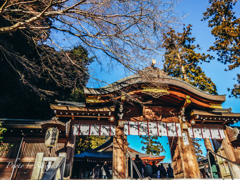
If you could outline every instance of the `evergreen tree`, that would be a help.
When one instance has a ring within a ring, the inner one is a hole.
[[[142,149],[143,152],[144,150],[146,154],[155,155],[160,155],[160,153],[165,151],[163,146],[158,140],[158,136],[142,136],[141,134],[140,138],[142,138],[141,144],[143,144]]]
[[[211,32],[215,39],[214,45],[210,47],[210,50],[217,52],[219,62],[226,64],[229,64],[227,70],[232,70],[240,66],[240,18],[235,17],[235,13],[233,10],[234,5],[237,3],[237,0],[209,0],[210,5],[206,12],[202,13],[204,14],[203,20],[208,20],[208,26],[212,28]],[[237,74],[237,83],[231,91],[232,96],[236,97],[240,97],[240,74]]]
[[[14,29],[10,32],[6,33],[0,33],[0,82],[1,86],[0,91],[0,97],[1,101],[0,110],[0,117],[9,118],[27,118],[46,119],[51,118],[52,112],[49,107],[49,102],[54,102],[55,99],[71,101],[83,101],[83,86],[85,86],[88,80],[88,66],[92,61],[93,59],[89,57],[88,51],[80,45],[63,50],[63,48],[58,48],[58,50],[53,48],[53,44],[47,43],[47,39],[50,40],[50,31],[49,27],[53,26],[53,19],[49,17],[43,17],[32,23],[39,28],[32,28],[28,24],[28,28],[18,29]],[[43,11],[47,6],[47,1],[41,1],[26,2],[16,1],[8,1],[0,0],[0,28],[11,26],[13,25],[13,19],[23,20],[24,21],[33,17],[33,14],[39,11]],[[24,9],[33,13],[23,15],[21,12],[17,13],[7,13],[8,19],[4,14],[4,8],[8,8],[7,12],[16,9],[21,11]]]
[[[79,154],[89,150],[94,149],[98,147],[106,142],[111,138],[107,136],[78,136],[76,137],[75,154]]]
[[[76,137],[75,150],[75,154],[79,154],[89,150],[91,150],[90,136],[78,136]]]
[[[163,46],[166,51],[165,53],[164,70],[168,75],[179,78],[195,86],[201,90],[205,91],[211,94],[217,94],[216,86],[211,80],[211,78],[208,78],[199,65],[203,62],[209,62],[214,58],[208,54],[200,53],[195,52],[200,49],[200,45],[194,45],[195,39],[194,37],[190,37],[191,35],[191,25],[189,25],[185,28],[184,26],[182,33],[178,33],[172,29],[167,33],[165,33],[163,38],[164,40]]]
[[[198,142],[202,139],[193,138],[193,143],[195,151],[195,153],[197,157],[198,160],[204,158],[204,157],[203,154],[202,156],[203,152],[201,149],[201,146]]]
[[[7,37],[1,39],[6,51],[4,52],[0,52],[0,82],[2,86],[0,89],[0,96],[1,102],[0,109],[0,117],[9,118],[26,118],[47,119],[52,117],[52,112],[49,106],[49,101],[52,102],[56,99],[71,101],[83,101],[84,99],[82,88],[86,85],[88,79],[88,66],[92,61],[93,59],[88,57],[88,52],[80,46],[76,47],[71,50],[65,52],[57,51],[51,47],[45,45],[44,49],[49,51],[41,51],[41,46],[34,47],[33,43],[31,41],[27,42],[24,36],[23,37],[19,36],[15,38],[13,37],[17,36],[17,32],[13,32],[11,37]],[[24,71],[24,67],[19,63],[18,59],[11,57],[11,52],[18,53],[20,57],[23,57],[31,61],[32,72]],[[66,56],[63,55],[66,53],[81,67],[79,69],[71,64]],[[17,71],[23,71],[24,78],[23,80]],[[18,45],[22,40],[22,46],[27,48],[22,48]],[[31,87],[28,86],[30,83]]]
[[[164,70],[168,75],[179,78],[189,83],[198,88],[211,94],[217,94],[216,86],[211,80],[211,78],[208,78],[199,65],[203,62],[209,62],[214,58],[208,54],[200,53],[195,52],[201,48],[198,44],[196,45],[192,44],[195,42],[195,38],[191,37],[191,25],[189,25],[185,28],[184,26],[182,33],[178,33],[171,29],[168,33],[164,34],[164,42],[163,46],[166,50],[165,55]],[[193,143],[196,155],[198,159],[201,159],[203,153],[200,147],[202,146],[198,143],[199,139],[193,139]]]

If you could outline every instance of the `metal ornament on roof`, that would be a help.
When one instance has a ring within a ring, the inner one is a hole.
[[[156,67],[154,67],[154,62],[151,67],[147,67],[139,72],[139,74],[144,82],[148,82],[149,84],[150,85],[145,85],[142,87],[143,89],[141,92],[149,95],[153,97],[154,98],[158,98],[162,96],[170,94],[167,89],[169,89],[168,88],[167,84],[161,83],[159,83],[159,78],[163,78],[166,77],[166,74],[160,69]]]
[[[167,87],[161,86],[157,88],[151,87],[142,87],[144,88],[141,92],[148,95],[152,96],[154,98],[158,98],[165,95],[169,95],[170,94],[167,89]]]

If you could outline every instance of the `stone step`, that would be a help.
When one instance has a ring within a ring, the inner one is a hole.
[[[176,178],[170,179],[163,178],[155,179],[156,178],[150,180],[189,180],[193,178],[183,178],[185,179],[180,178]],[[204,180],[224,180],[226,179],[221,178],[217,178],[211,179],[209,178]],[[68,179],[71,180],[100,180],[98,179]],[[114,180],[132,180],[129,178],[127,179],[111,179]],[[141,180],[148,180],[148,178],[144,178]],[[192,179],[195,180],[202,180],[204,179]],[[136,180],[134,177],[133,180]],[[234,180],[238,180],[240,179],[236,179]],[[141,179],[136,179],[139,180]],[[230,177],[229,179],[231,179]]]

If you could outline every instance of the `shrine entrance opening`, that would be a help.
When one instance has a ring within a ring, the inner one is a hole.
[[[157,166],[157,168],[154,167],[154,169],[151,175],[152,178],[161,178],[160,173],[160,166],[162,163],[165,170],[167,169],[169,164],[172,166],[171,159],[170,149],[169,147],[168,138],[164,136],[160,137],[156,136],[146,136],[128,135],[127,138],[129,144],[128,146],[128,150],[133,160],[135,160],[137,153],[142,161],[145,167],[142,167],[142,171],[140,170],[142,177],[146,177],[146,175],[144,171],[144,169],[148,163],[151,167],[153,164]],[[130,162],[128,159],[128,176],[130,179],[131,175],[131,173]],[[129,154],[127,154],[127,157],[129,157]],[[136,173],[135,176],[137,175]]]
[[[76,139],[75,143],[74,164],[73,163],[72,178],[75,179],[90,179],[94,178],[94,174],[93,170],[98,163],[101,168],[105,163],[112,177],[112,165],[113,143],[113,137],[115,128],[110,125],[83,124],[79,124],[74,126],[74,134]],[[103,174],[100,174],[98,179],[102,179]]]

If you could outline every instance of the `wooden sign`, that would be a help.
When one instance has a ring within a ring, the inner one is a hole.
[[[161,120],[162,118],[162,106],[143,106],[143,115],[146,119],[153,120]]]
[[[65,132],[67,139],[69,137],[70,129],[71,121],[70,119],[67,123],[66,121]]]
[[[188,138],[187,133],[182,133],[183,139],[184,146],[185,145],[189,145],[189,141]]]

